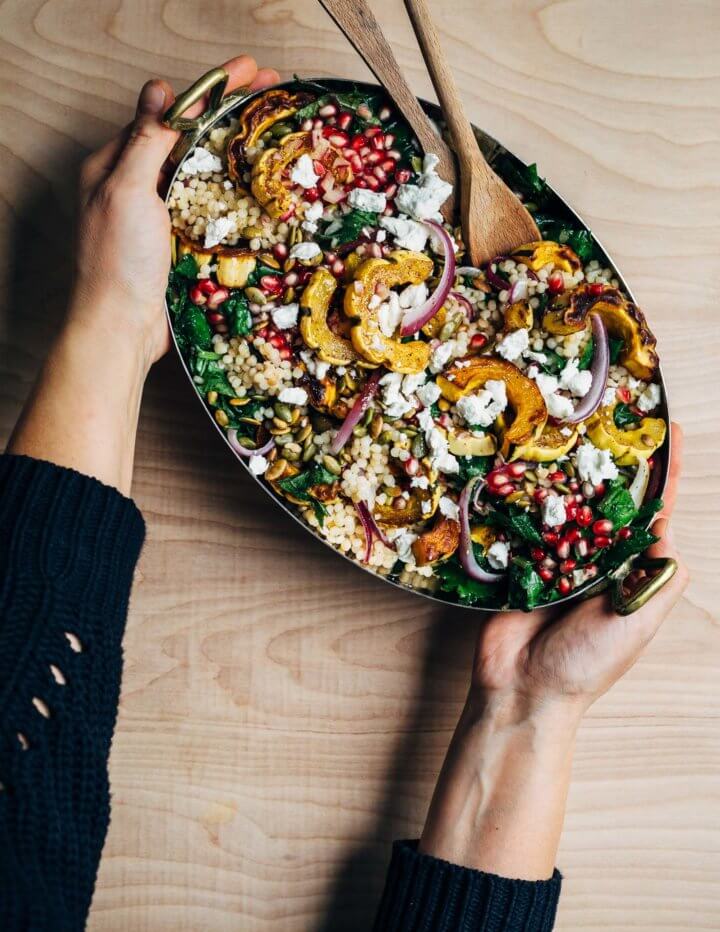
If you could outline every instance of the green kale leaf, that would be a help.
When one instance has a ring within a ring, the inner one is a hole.
[[[186,253],[173,268],[171,272],[171,277],[195,280],[197,277],[198,268],[196,260],[192,254]]]
[[[640,419],[638,414],[630,408],[630,406],[624,403],[620,403],[615,406],[613,413],[613,419],[616,427],[622,429],[628,426],[636,424]]]
[[[637,509],[629,492],[618,480],[614,480],[598,506],[599,514],[612,521],[615,531],[633,521],[637,513]]]
[[[457,474],[457,483],[463,487],[468,483],[470,479],[479,476],[484,476],[489,472],[494,458],[490,456],[458,456],[459,470]]]
[[[202,309],[193,304],[188,300],[183,306],[175,320],[175,329],[176,337],[182,349],[186,352],[193,348],[205,350],[210,350],[212,345],[212,332]]]
[[[512,505],[508,505],[505,512],[496,507],[485,516],[485,524],[506,530],[529,543],[535,545],[539,545],[543,543],[540,531],[530,514]]]
[[[616,569],[626,562],[630,557],[643,552],[650,546],[658,541],[658,537],[643,528],[633,527],[631,536],[625,540],[619,540],[603,552],[597,564],[600,572],[604,574]]]
[[[373,212],[356,209],[352,209],[341,217],[331,222],[327,228],[331,232],[317,232],[316,237],[320,242],[329,244],[334,248],[338,246],[358,239],[364,227],[377,227],[379,223],[379,215]]]
[[[546,357],[546,362],[539,364],[543,371],[551,375],[558,375],[565,367],[567,360],[552,349],[544,348],[542,352]]]
[[[534,218],[544,239],[567,245],[576,253],[581,261],[585,263],[592,259],[595,253],[595,243],[591,233],[587,230],[576,227],[572,224],[549,216],[536,214]]]
[[[663,500],[659,498],[655,498],[641,505],[632,521],[633,527],[643,527],[647,525],[654,516],[656,514],[661,511],[664,506]]]
[[[587,370],[591,366],[594,353],[594,342],[591,336],[586,343],[578,362],[578,366],[580,370]]]
[[[609,350],[610,364],[615,365],[617,362],[624,346],[624,341],[621,339],[611,338],[609,340]]]
[[[482,583],[469,578],[455,557],[435,566],[434,573],[440,580],[440,588],[443,592],[455,594],[459,602],[465,605],[472,606],[482,605],[486,606],[499,607],[505,587],[502,583],[494,584]]]
[[[315,485],[328,485],[336,481],[337,477],[323,466],[316,464],[310,468],[294,476],[279,480],[278,485],[286,492],[294,497],[303,501],[311,502],[313,497],[310,491]]]
[[[252,318],[250,313],[248,300],[242,292],[237,291],[233,291],[223,305],[223,309],[228,319],[231,336],[244,336],[250,333],[252,329]]]
[[[511,608],[516,608],[525,611],[532,611],[543,599],[544,588],[543,583],[530,560],[520,557],[516,557],[511,560],[509,583],[509,604]]]

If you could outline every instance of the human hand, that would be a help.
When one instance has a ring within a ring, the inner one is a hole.
[[[141,352],[146,369],[169,348],[169,332],[162,307],[170,263],[170,222],[168,212],[158,191],[162,167],[179,134],[161,125],[162,115],[175,99],[171,86],[161,79],[149,80],[140,92],[135,121],[84,161],[80,182],[80,229],[75,290],[67,321],[99,336],[98,353],[127,339],[132,349]],[[256,89],[276,83],[280,76],[272,69],[258,69],[254,60],[248,56],[239,56],[222,65],[229,74],[228,91],[244,85]],[[197,115],[205,105],[201,103],[186,112],[188,116]]]
[[[661,539],[647,551],[652,557],[672,557],[678,561],[678,570],[671,580],[642,608],[630,616],[620,616],[613,611],[607,596],[600,596],[578,604],[569,610],[548,609],[530,614],[515,612],[495,616],[482,630],[479,636],[474,663],[471,692],[491,696],[512,696],[530,712],[563,706],[563,712],[579,719],[589,706],[633,665],[682,594],[688,582],[688,572],[675,550],[669,528],[669,522],[675,503],[681,467],[683,438],[680,426],[673,423],[668,484],[664,496],[664,508],[651,529]]]

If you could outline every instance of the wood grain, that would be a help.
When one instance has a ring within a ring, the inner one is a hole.
[[[388,588],[337,558],[261,499],[210,430],[171,357],[154,370],[147,388],[139,437],[135,493],[150,528],[127,626],[124,689],[111,766],[115,808],[89,927],[94,932],[365,930],[380,888],[392,838],[416,836],[464,690],[476,619]],[[720,45],[720,7],[715,0],[605,0],[601,7],[590,0],[433,0],[433,8],[470,117],[540,168],[584,215],[615,256],[658,332],[674,413],[687,432],[687,458],[674,533],[694,575],[686,597],[636,668],[592,711],[581,733],[560,864],[567,875],[557,927],[565,932],[608,929],[618,932],[720,929],[720,729],[717,693],[719,644],[717,552],[720,447],[717,308],[720,297]],[[189,4],[178,0],[6,0],[0,5],[2,138],[0,185],[3,304],[0,314],[0,438],[7,437],[62,311],[71,271],[74,176],[78,161],[131,115],[134,91],[151,74],[163,75],[182,88],[205,69],[244,49],[288,74],[368,76],[320,5],[310,0]],[[400,0],[373,5],[396,55],[418,93],[432,95]]]

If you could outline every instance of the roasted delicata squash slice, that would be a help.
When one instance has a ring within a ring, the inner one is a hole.
[[[217,265],[216,277],[219,284],[225,287],[242,288],[247,284],[248,278],[255,268],[257,263],[256,253],[246,248],[218,245],[207,249],[176,232],[171,235],[171,257],[174,266],[185,254],[193,255],[198,267],[215,261]]]
[[[352,343],[358,353],[371,363],[384,365],[390,370],[406,374],[418,373],[427,367],[430,355],[430,346],[421,340],[414,340],[404,343],[400,340],[386,336],[380,328],[378,309],[369,306],[380,285],[390,289],[397,286],[424,282],[433,272],[433,261],[429,256],[411,251],[395,251],[387,259],[371,258],[366,260],[357,268],[353,282],[346,287],[344,299],[345,314],[354,322],[351,333]]]
[[[266,149],[253,165],[251,172],[251,192],[271,217],[280,218],[290,216],[297,207],[297,201],[290,188],[285,182],[292,165],[299,160],[302,155],[311,155],[314,150],[311,133],[300,132],[290,134],[283,139],[280,147]]]
[[[664,442],[667,430],[666,422],[660,418],[644,417],[630,429],[617,428],[614,419],[614,405],[601,407],[587,422],[587,435],[596,447],[609,450],[619,466],[635,466],[639,460],[647,460]]]
[[[321,360],[335,366],[346,366],[358,362],[360,358],[351,341],[335,333],[328,324],[328,314],[331,302],[337,286],[337,279],[326,269],[318,269],[313,274],[303,292],[300,303],[303,310],[307,312],[300,320],[300,331],[304,341],[310,348],[315,349]]]
[[[515,460],[520,459],[535,462],[552,462],[561,456],[565,456],[576,444],[578,437],[578,432],[573,429],[567,437],[558,427],[546,425],[541,434],[536,438],[524,444],[516,446],[510,459]]]
[[[543,316],[543,328],[550,333],[561,335],[581,331],[587,326],[589,313],[600,314],[610,336],[623,341],[623,347],[618,360],[634,377],[645,380],[651,379],[658,366],[658,358],[655,339],[640,308],[625,297],[617,288],[609,287],[600,290],[594,285],[583,284],[562,296],[549,307]]]
[[[458,522],[445,516],[439,516],[435,522],[432,528],[422,534],[412,543],[411,548],[418,566],[426,566],[449,558],[457,550],[460,540],[460,526]]]
[[[251,169],[246,157],[247,149],[254,147],[262,136],[275,125],[291,117],[312,98],[306,93],[295,93],[282,89],[271,89],[255,99],[243,110],[238,131],[230,141],[227,150],[228,173],[239,187],[244,187],[243,176]]]
[[[463,396],[480,390],[488,380],[501,380],[505,382],[508,402],[514,413],[514,418],[504,432],[504,442],[511,444],[527,443],[541,432],[547,421],[547,408],[541,392],[534,381],[526,377],[513,363],[491,356],[467,356],[444,374],[437,377],[436,381],[444,397],[454,404]]]
[[[522,329],[532,329],[534,321],[534,317],[532,309],[527,301],[519,301],[507,306],[505,311],[504,320],[504,332],[507,333]]]
[[[470,535],[473,542],[481,547],[485,554],[487,551],[497,538],[497,530],[487,525],[480,524],[472,526]]]
[[[477,436],[467,430],[459,430],[448,435],[448,446],[449,452],[456,456],[484,456],[493,455],[497,449],[497,441],[493,434],[487,433]]]
[[[548,240],[528,243],[519,247],[512,253],[512,257],[536,272],[549,265],[568,273],[574,273],[582,267],[581,261],[577,255],[569,246]]]
[[[399,497],[390,502],[381,505],[376,503],[373,510],[374,519],[380,524],[391,527],[404,527],[422,521],[429,520],[436,512],[441,494],[441,489],[437,487],[433,489],[413,489],[409,498]],[[399,507],[394,507],[397,502]]]

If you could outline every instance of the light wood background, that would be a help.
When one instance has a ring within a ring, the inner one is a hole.
[[[223,932],[367,930],[394,837],[416,837],[465,687],[476,619],[390,589],[332,555],[256,494],[205,420],[174,358],[168,358],[150,377],[140,429],[134,492],[150,529],[138,575],[125,642],[124,690],[111,764],[115,806],[89,927],[94,932]],[[581,732],[560,863],[566,877],[558,924],[560,930],[720,930],[720,769],[718,585],[720,278],[720,5],[717,0],[433,0],[439,24],[472,118],[539,167],[590,222],[620,264],[658,333],[675,416],[687,431],[687,457],[675,533],[694,576],[686,597],[638,666],[593,710]],[[74,174],[79,160],[129,118],[136,89],[151,75],[167,76],[180,89],[209,67],[244,49],[284,73],[366,76],[359,61],[314,0],[167,0],[6,0],[0,3],[2,306],[0,313],[0,441],[6,438],[61,313],[70,277]],[[432,96],[400,0],[373,4],[418,93]]]

